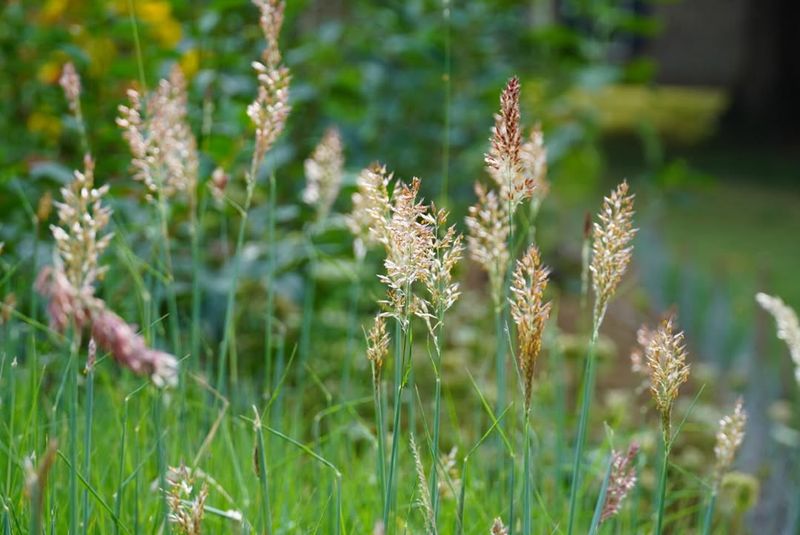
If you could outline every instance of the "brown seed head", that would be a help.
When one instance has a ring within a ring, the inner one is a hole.
[[[317,217],[321,220],[326,217],[338,194],[341,186],[344,162],[342,142],[338,130],[330,127],[325,133],[322,139],[315,149],[311,157],[305,160],[304,164],[306,179],[306,186],[302,194],[303,201],[315,207],[317,211]]]
[[[720,421],[720,425],[719,430],[716,436],[716,444],[714,450],[716,458],[716,468],[715,466],[716,477],[715,481],[717,486],[721,483],[723,477],[730,468],[733,463],[736,453],[744,438],[747,415],[743,408],[743,402],[740,397],[737,401],[733,414],[724,416]]]
[[[509,535],[509,531],[507,527],[503,523],[502,518],[497,517],[494,520],[490,531],[491,535]]]
[[[531,196],[540,201],[547,196],[550,187],[547,177],[547,152],[544,146],[544,140],[541,125],[537,124],[532,131],[529,139],[521,145],[520,155],[522,172],[522,176],[525,177],[525,194]]]
[[[493,301],[496,308],[502,305],[503,286],[510,259],[510,254],[508,250],[508,239],[510,232],[509,222],[506,204],[502,202],[494,191],[488,191],[480,184],[476,182],[475,189],[478,199],[477,203],[469,208],[469,214],[465,220],[468,231],[467,243],[471,258],[481,265],[488,274]]]
[[[684,336],[682,332],[673,333],[673,322],[671,318],[664,321],[651,337],[645,351],[650,377],[650,389],[657,408],[661,416],[663,437],[668,445],[671,441],[671,415],[673,405],[679,394],[679,387],[688,380],[690,367],[686,362],[686,355],[684,343]]]
[[[639,449],[638,444],[634,442],[629,447],[627,453],[614,451],[612,454],[612,461],[607,490],[604,504],[601,515],[601,523],[616,515],[619,511],[622,503],[626,496],[636,485],[637,479],[634,461]]]
[[[384,317],[380,314],[376,315],[372,326],[367,335],[367,358],[373,367],[373,380],[375,388],[379,388],[381,372],[384,363],[388,354],[388,349],[390,340],[386,329]]]
[[[756,299],[760,305],[774,317],[777,325],[777,334],[778,338],[785,341],[790,351],[790,354],[795,366],[795,376],[798,383],[800,383],[800,322],[794,310],[783,302],[779,297],[772,296],[762,293],[757,293]]]
[[[517,328],[518,348],[517,359],[523,383],[523,390],[526,414],[530,409],[533,379],[536,361],[541,349],[544,325],[549,316],[551,303],[545,303],[543,296],[548,280],[548,269],[541,266],[538,249],[532,245],[522,259],[518,260],[513,276],[511,288],[512,296],[509,300],[511,308],[511,313]]]
[[[489,173],[497,183],[505,201],[511,204],[512,210],[522,200],[531,196],[534,185],[533,178],[524,174],[521,151],[520,106],[519,108],[520,86],[518,78],[514,77],[509,80],[500,97],[500,112],[495,115],[495,124],[492,130],[490,150],[485,159]]]
[[[594,331],[598,330],[610,301],[630,261],[633,249],[631,242],[636,232],[632,225],[633,209],[633,195],[628,195],[628,183],[624,181],[604,200],[602,210],[598,216],[599,222],[594,224],[592,255],[590,268],[595,296],[594,317]]]

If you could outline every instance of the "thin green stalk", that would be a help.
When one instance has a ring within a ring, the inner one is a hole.
[[[160,226],[162,241],[162,252],[167,273],[167,284],[165,289],[167,293],[167,302],[169,314],[169,325],[172,345],[172,349],[175,355],[181,356],[180,335],[177,300],[170,242],[166,202],[164,198],[163,191],[159,189],[158,209]]]
[[[434,368],[435,376],[434,411],[432,446],[432,466],[430,480],[434,525],[438,528],[439,497],[438,482],[439,443],[440,437],[441,405],[442,377],[442,346],[444,342],[444,335],[443,331],[444,319],[444,311],[440,309],[437,314],[437,328],[434,342],[435,354]]]
[[[79,508],[77,492],[77,462],[78,452],[77,423],[78,401],[77,363],[80,344],[80,335],[77,329],[73,329],[70,359],[68,363],[68,389],[69,393],[68,410],[68,419],[69,425],[68,434],[70,467],[69,481],[70,533],[78,533],[78,522]]]
[[[207,197],[203,196],[198,208],[196,198],[196,194],[193,194],[190,208],[191,214],[191,219],[190,223],[191,233],[192,275],[192,313],[190,341],[191,357],[194,366],[199,370],[200,346],[200,317],[201,305],[200,270],[202,260],[201,255],[200,248],[202,228],[202,217],[205,212],[207,201]]]
[[[589,531],[589,535],[596,535],[600,528],[603,508],[605,504],[608,487],[614,461],[613,454],[608,463],[608,466],[596,503],[591,525]]]
[[[251,175],[247,180],[245,202],[241,212],[241,219],[235,248],[233,256],[234,265],[229,287],[226,308],[223,337],[220,345],[217,375],[217,387],[218,392],[224,392],[225,379],[225,372],[230,342],[234,327],[234,313],[239,274],[241,267],[241,250],[243,245],[245,232],[255,184],[255,177]]]
[[[716,486],[712,490],[709,497],[708,502],[706,509],[704,521],[703,526],[703,535],[709,535],[712,529],[714,512],[717,496],[717,491]]]
[[[276,224],[275,220],[276,198],[276,183],[274,173],[270,173],[269,184],[268,213],[267,242],[268,251],[267,272],[267,306],[265,324],[265,370],[267,370],[267,383],[269,380],[269,371],[272,366],[273,332],[274,303],[275,261],[275,230]]]
[[[260,417],[256,412],[256,418],[258,450],[258,455],[259,469],[258,474],[261,485],[261,495],[262,499],[261,504],[264,527],[265,532],[269,535],[272,531],[272,516],[270,504],[269,482],[267,472],[267,458],[263,433]]]
[[[114,514],[118,520],[121,514],[124,489],[124,473],[126,449],[129,396],[125,396],[123,407],[122,429],[120,445],[119,465],[118,476],[118,483],[115,497]],[[114,526],[114,534],[118,535],[120,531],[120,525],[117,520]]]
[[[400,431],[400,427],[402,403],[402,397],[404,386],[403,372],[406,366],[406,354],[410,352],[411,338],[411,329],[409,315],[405,313],[403,319],[397,319],[395,334],[396,345],[395,362],[395,397],[394,401],[393,436],[387,484],[387,498],[384,510],[383,521],[388,534],[393,532],[389,524],[389,518],[395,498],[395,478],[397,459]],[[406,295],[410,295],[410,288],[407,288]]]
[[[581,408],[572,472],[572,482],[570,492],[569,514],[567,534],[571,535],[575,527],[575,514],[577,510],[578,495],[580,484],[584,448],[592,396],[593,396],[595,376],[595,358],[598,330],[597,325],[593,331],[588,350],[584,375]]]
[[[91,472],[91,459],[92,428],[93,412],[94,390],[94,366],[88,363],[86,373],[86,406],[85,419],[84,442],[84,472],[86,480],[89,481]],[[88,528],[90,513],[89,492],[87,487],[83,494],[83,532],[88,534]]]
[[[158,473],[159,485],[159,489],[166,489],[166,471],[167,467],[165,447],[163,438],[162,405],[162,393],[159,389],[155,394],[153,400],[153,416],[154,428],[156,435],[156,452]],[[170,533],[169,510],[165,494],[162,490],[160,493],[163,525],[165,533]]]
[[[351,298],[349,314],[350,319],[349,324],[345,357],[345,361],[342,367],[342,396],[346,398],[350,397],[351,374],[353,357],[356,352],[355,347],[356,336],[359,326],[359,315],[358,313],[362,290],[363,283],[361,273],[362,273],[363,257],[358,256],[356,260],[356,279],[351,287]]]
[[[531,478],[530,439],[530,418],[529,411],[525,410],[524,437],[524,443],[523,494],[523,535],[531,535],[532,531],[532,501]]]
[[[376,414],[377,440],[377,467],[376,467],[381,496],[381,506],[385,509],[387,500],[386,491],[385,456],[385,431],[382,394],[382,386],[379,378],[374,386],[374,399]]]
[[[667,476],[668,472],[669,456],[671,445],[664,437],[663,442],[663,460],[660,472],[657,499],[656,524],[654,534],[659,535],[662,533],[663,518],[664,514],[666,491]]]

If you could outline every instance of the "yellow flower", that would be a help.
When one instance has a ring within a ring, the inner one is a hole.
[[[197,72],[200,66],[200,52],[196,49],[188,49],[182,56],[180,60],[180,66],[182,71],[187,79],[191,79]]]
[[[37,111],[32,113],[28,118],[27,123],[27,127],[30,132],[43,135],[44,137],[53,138],[59,136],[61,129],[61,122],[59,118],[49,113]]]

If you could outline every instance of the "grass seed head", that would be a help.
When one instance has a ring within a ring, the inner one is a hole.
[[[550,187],[547,177],[547,152],[544,146],[544,138],[541,126],[537,124],[533,129],[528,140],[522,144],[520,151],[521,166],[523,176],[532,183],[526,191],[535,199],[540,201],[548,194]]]
[[[322,139],[315,149],[310,158],[306,159],[304,163],[306,179],[306,186],[302,194],[303,201],[315,207],[318,219],[322,220],[327,216],[339,192],[342,180],[344,161],[341,137],[337,129],[329,128],[325,133]]]
[[[196,493],[194,487],[195,483],[191,469],[182,464],[178,467],[169,467],[166,478],[168,487],[165,491],[166,499],[169,509],[169,520],[182,535],[201,535],[202,522],[205,511],[205,505],[208,495],[208,486],[204,483]]]
[[[724,476],[732,465],[737,451],[744,439],[747,416],[743,408],[743,400],[739,398],[732,414],[724,416],[720,421],[720,425],[716,437],[716,444],[714,449],[716,460],[716,465],[715,469],[716,475],[716,485],[718,486]]]
[[[684,334],[680,332],[673,332],[673,321],[671,318],[664,321],[651,337],[645,350],[645,354],[650,377],[650,390],[661,418],[663,435],[666,445],[671,443],[671,416],[673,405],[679,394],[679,386],[688,381],[690,368],[686,361],[686,353],[684,343]]]
[[[469,214],[465,220],[468,231],[467,245],[471,258],[483,267],[488,274],[493,301],[496,308],[502,306],[503,287],[505,280],[505,274],[510,261],[510,254],[508,248],[508,240],[510,233],[509,221],[506,204],[501,202],[495,191],[488,191],[481,185],[476,182],[475,189],[478,199],[477,203],[469,208]]]
[[[389,336],[385,324],[385,318],[379,313],[375,318],[372,326],[367,335],[367,358],[373,367],[373,379],[375,388],[379,388],[381,372],[384,363],[388,354],[389,342]]]
[[[518,342],[517,360],[523,383],[523,390],[526,414],[530,409],[531,395],[536,361],[541,350],[543,329],[550,313],[551,303],[545,303],[543,297],[548,281],[548,269],[541,266],[539,251],[533,244],[522,259],[518,260],[512,279],[510,305],[512,317],[516,325]]]
[[[422,509],[425,515],[426,533],[435,535],[437,532],[436,520],[434,515],[430,490],[422,463],[420,454],[413,433],[410,438],[410,444],[414,461],[418,482],[418,491],[419,495],[418,504]]]
[[[355,239],[355,248],[357,256],[363,258],[367,245],[381,243],[387,240],[387,222],[391,216],[392,209],[388,190],[388,186],[392,178],[392,174],[388,172],[385,166],[375,163],[360,172],[357,178],[357,190],[352,196],[352,211],[347,217],[347,224]]]
[[[70,61],[63,66],[62,73],[59,79],[59,83],[63,90],[71,112],[77,115],[80,113],[81,80],[73,64]]]
[[[618,514],[623,501],[628,494],[636,485],[637,479],[634,461],[639,450],[638,444],[634,442],[629,447],[626,453],[616,451],[612,452],[612,462],[608,485],[604,504],[601,515],[601,523]]]
[[[494,519],[490,532],[491,535],[509,535],[509,530],[504,524],[501,518],[498,517]]]
[[[774,317],[777,327],[777,336],[787,344],[790,354],[795,366],[795,376],[798,383],[800,383],[800,322],[796,313],[793,309],[784,303],[782,299],[762,293],[757,293],[756,299],[760,306],[767,311]]]
[[[592,257],[590,268],[595,296],[594,315],[594,329],[597,330],[602,322],[607,307],[631,259],[633,249],[631,242],[636,232],[632,224],[634,195],[628,195],[628,184],[624,181],[604,200],[598,222],[594,224],[593,234]]]
[[[119,116],[116,122],[122,130],[131,152],[135,179],[141,181],[147,189],[146,198],[153,203],[157,198],[169,199],[179,192],[195,195],[199,163],[196,141],[187,118],[187,100],[186,81],[179,67],[174,66],[169,77],[160,81],[157,88],[145,99],[134,89],[128,90],[129,104],[119,106]]]
[[[247,114],[256,128],[256,138],[254,154],[254,161],[259,163],[275,142],[283,130],[291,110],[289,103],[289,90],[290,76],[288,68],[281,64],[281,54],[278,41],[284,17],[285,3],[279,0],[252,0],[260,12],[260,24],[267,45],[262,54],[262,62],[253,62],[252,66],[256,72],[259,86],[257,97],[247,108]],[[254,181],[256,177],[248,177],[248,181]]]

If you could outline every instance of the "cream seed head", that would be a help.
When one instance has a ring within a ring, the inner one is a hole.
[[[337,129],[329,128],[325,133],[322,139],[315,149],[311,157],[305,160],[304,165],[306,180],[306,186],[302,194],[303,201],[315,207],[319,221],[326,218],[339,192],[342,180],[344,161],[341,137]]]
[[[491,535],[509,535],[509,530],[504,524],[501,518],[498,517],[494,519],[490,532]]]
[[[172,70],[169,78],[161,80],[156,90],[145,99],[135,90],[128,90],[129,104],[119,106],[119,116],[116,122],[121,129],[131,151],[135,179],[141,181],[147,189],[146,198],[152,202],[159,198],[167,199],[180,192],[195,195],[199,163],[196,141],[187,120],[187,103],[186,80],[177,65]]]
[[[666,445],[671,443],[671,416],[673,405],[679,394],[679,389],[682,384],[688,381],[690,368],[686,361],[686,353],[684,343],[684,336],[682,332],[673,332],[673,324],[672,319],[666,319],[651,337],[645,351],[650,378],[650,390],[658,411],[661,415],[662,431]]]
[[[386,225],[386,233],[380,240],[386,250],[386,258],[384,262],[386,275],[379,275],[379,279],[387,286],[387,300],[384,302],[390,310],[389,314],[405,322],[410,315],[413,299],[412,285],[418,281],[424,281],[431,275],[432,251],[431,246],[434,242],[434,233],[432,225],[424,217],[428,208],[417,199],[421,182],[415,177],[410,184],[400,183],[396,188],[392,201],[391,216]]]
[[[291,108],[289,104],[289,88],[290,76],[288,68],[281,64],[281,55],[278,40],[284,17],[285,3],[279,0],[252,0],[260,12],[260,24],[267,45],[262,54],[262,62],[253,62],[252,66],[256,72],[259,86],[257,97],[247,108],[247,114],[255,126],[256,130],[254,156],[254,161],[258,165],[284,129]],[[248,177],[248,181],[254,181],[256,177]]]
[[[595,297],[594,314],[594,332],[598,330],[602,322],[608,305],[631,259],[633,249],[631,242],[636,232],[632,224],[634,195],[628,195],[628,183],[624,181],[604,200],[603,206],[598,216],[599,221],[594,224],[593,234],[592,255],[590,269]]]
[[[447,227],[448,212],[443,209],[438,210],[432,205],[429,212],[422,217],[433,229],[434,240],[430,247],[430,273],[424,280],[430,303],[435,311],[443,313],[451,307],[460,295],[458,283],[453,281],[453,276],[452,272],[456,264],[461,260],[463,252],[463,236],[457,233],[454,226]]]
[[[524,404],[526,415],[530,409],[533,380],[536,362],[541,349],[544,326],[550,314],[551,303],[545,303],[543,295],[548,282],[548,269],[541,265],[538,249],[532,245],[523,258],[518,261],[513,275],[511,289],[512,297],[509,299],[512,317],[516,325],[518,344],[517,360],[523,384]]]
[[[208,487],[205,482],[196,493],[194,488],[195,484],[193,471],[183,464],[178,467],[168,467],[166,479],[168,487],[165,491],[167,504],[169,508],[169,520],[182,535],[200,535],[202,530],[202,522],[205,511],[205,505],[208,495]]]
[[[494,191],[488,191],[480,184],[476,182],[475,189],[478,199],[477,203],[469,208],[469,214],[465,220],[468,231],[467,245],[471,258],[483,267],[488,274],[493,302],[496,308],[502,306],[503,285],[510,260],[510,254],[508,248],[508,240],[510,233],[509,221],[506,203],[502,202]]]
[[[388,186],[392,178],[392,174],[388,172],[385,166],[375,163],[360,172],[357,178],[357,190],[352,196],[352,211],[346,218],[348,227],[355,238],[355,249],[358,256],[363,258],[367,245],[386,242],[387,238],[387,221],[391,218],[392,208],[388,190]]]
[[[716,444],[714,450],[716,459],[715,476],[715,485],[718,486],[721,482],[723,477],[732,465],[737,451],[744,439],[747,416],[743,408],[743,400],[739,398],[732,414],[724,416],[720,421],[720,425],[716,437]]]
[[[793,309],[784,303],[782,299],[762,293],[757,293],[756,299],[760,306],[774,317],[777,327],[777,336],[787,344],[790,354],[795,366],[795,376],[798,383],[800,383],[800,322],[796,313]]]
[[[94,160],[87,154],[84,159],[84,172],[75,171],[73,180],[61,190],[63,202],[55,202],[60,225],[51,225],[51,231],[55,240],[58,261],[70,285],[81,293],[93,294],[95,281],[102,277],[106,269],[99,264],[100,257],[109,244],[113,235],[103,232],[110,220],[111,210],[102,204],[102,200],[108,190],[107,186],[95,188],[94,181]]]
[[[528,140],[522,144],[520,151],[520,155],[522,174],[528,180],[530,180],[532,185],[526,191],[536,200],[540,202],[548,194],[550,186],[547,177],[547,152],[544,146],[544,138],[541,127],[538,123],[533,129]]]
[[[73,64],[70,61],[63,66],[62,73],[59,79],[59,83],[63,90],[71,112],[77,116],[80,114],[80,104],[81,82],[80,78]]]

